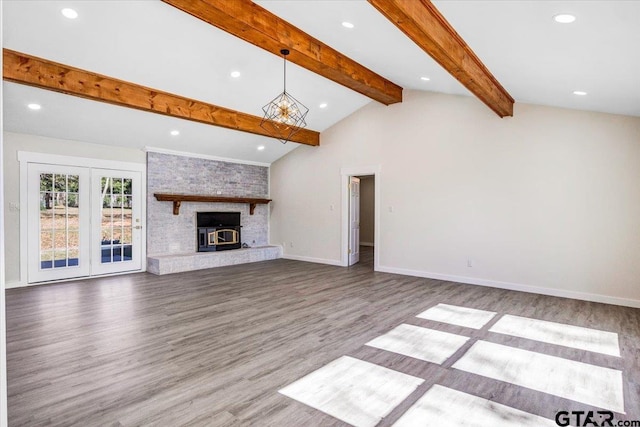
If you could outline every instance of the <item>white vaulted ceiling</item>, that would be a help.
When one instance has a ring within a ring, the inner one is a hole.
[[[282,59],[157,0],[135,1],[3,1],[3,47],[255,115],[261,115],[261,107],[282,90]],[[640,40],[640,1],[434,1],[435,4],[516,101],[629,115],[640,116],[640,56],[636,53]],[[100,103],[11,83],[4,83],[3,113],[5,130],[111,145],[141,148],[148,146],[229,158],[270,163],[298,146],[263,137]],[[472,95],[364,0],[338,1],[303,0],[291,1],[262,0],[257,3],[405,89],[432,91]],[[308,127],[321,132],[366,104],[370,99],[290,63],[287,82],[288,90],[309,107]],[[551,17],[562,12],[575,14],[576,23],[563,25],[555,23]],[[72,6],[80,15],[74,21],[63,17],[59,10]],[[42,110],[34,112],[25,108],[31,102],[41,103]],[[577,89],[589,93],[581,98],[571,93]],[[346,29],[340,23],[350,21],[356,28]],[[242,76],[234,80],[229,73],[238,70]],[[173,128],[181,131],[177,138],[168,134]]]

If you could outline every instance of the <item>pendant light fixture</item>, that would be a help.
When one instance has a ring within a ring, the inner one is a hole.
[[[309,109],[292,96],[286,90],[286,65],[287,61],[286,57],[290,53],[288,49],[283,49],[279,52],[283,55],[284,63],[284,91],[263,107],[264,116],[260,126],[284,144],[290,140],[293,135],[306,126],[305,119]]]

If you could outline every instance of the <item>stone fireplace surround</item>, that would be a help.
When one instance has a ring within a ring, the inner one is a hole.
[[[267,198],[269,193],[268,167],[233,163],[214,160],[159,153],[147,152],[147,271],[156,274],[164,274],[274,259],[282,257],[282,249],[278,246],[268,246],[268,229],[269,205],[256,205],[253,216],[249,214],[249,205],[236,203],[182,203],[179,215],[173,215],[172,203],[160,202],[153,197],[153,193],[198,194],[206,194],[239,197]],[[207,253],[197,252],[196,241],[196,212],[217,211],[241,212],[242,230],[242,243],[246,243],[251,248]]]

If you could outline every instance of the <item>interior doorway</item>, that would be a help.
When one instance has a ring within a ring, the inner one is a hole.
[[[342,194],[342,266],[358,265],[359,268],[368,267],[375,271],[379,265],[378,247],[379,235],[379,206],[380,166],[367,166],[355,168],[341,168],[342,181],[344,184]]]
[[[359,180],[359,204],[358,208],[359,212],[359,221],[358,234],[359,238],[358,245],[359,261],[362,266],[366,266],[373,269],[374,264],[373,262],[375,246],[375,187],[376,181],[374,175],[362,175],[357,177]]]

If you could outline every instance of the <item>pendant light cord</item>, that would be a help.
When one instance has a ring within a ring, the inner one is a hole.
[[[286,93],[286,71],[287,55],[291,52],[287,49],[281,49],[280,53],[283,55],[284,63],[284,78],[283,76],[284,81],[283,83],[284,89],[284,93]]]
[[[283,55],[284,63],[284,81],[283,83],[284,91],[286,94],[286,65],[287,61],[286,56],[288,54],[284,53]]]

